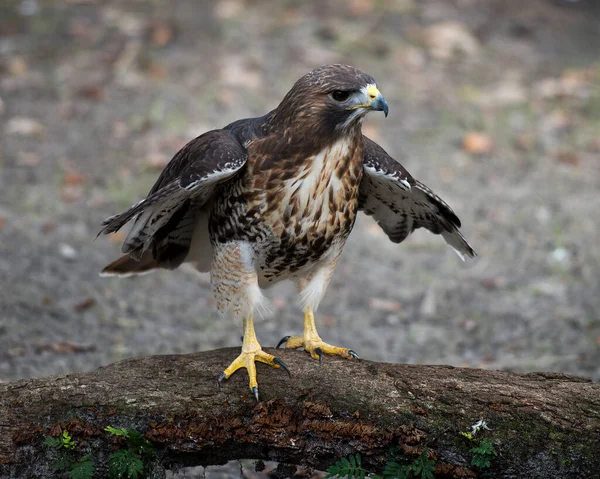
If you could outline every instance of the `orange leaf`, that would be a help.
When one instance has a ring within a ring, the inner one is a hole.
[[[471,154],[480,155],[490,153],[493,147],[492,139],[486,134],[481,132],[468,132],[463,138],[462,146],[465,151]]]
[[[84,175],[73,171],[70,171],[65,173],[64,180],[65,184],[73,186],[74,185],[80,185],[85,183],[86,179]]]
[[[166,45],[172,41],[174,35],[174,31],[172,26],[166,23],[158,23],[152,26],[151,33],[152,43],[157,46],[162,47]]]

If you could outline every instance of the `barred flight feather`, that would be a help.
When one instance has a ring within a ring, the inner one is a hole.
[[[445,240],[456,252],[461,259],[477,256],[475,252],[458,229],[461,225],[460,221],[449,205],[424,184],[414,179],[402,165],[388,155],[379,145],[364,137],[364,174],[360,188],[359,208],[374,218],[391,240],[396,243],[404,241],[414,230],[423,227],[435,234],[441,234]],[[407,183],[411,188],[406,188]]]

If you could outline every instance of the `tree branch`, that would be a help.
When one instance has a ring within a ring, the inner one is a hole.
[[[222,464],[231,459],[266,459],[324,469],[343,456],[359,452],[369,471],[382,471],[390,448],[396,445],[409,460],[425,451],[436,463],[436,473],[442,477],[596,477],[600,468],[600,386],[585,378],[549,373],[516,374],[504,372],[436,366],[399,365],[326,358],[322,366],[301,352],[277,350],[276,354],[291,367],[292,379],[279,370],[258,366],[261,402],[255,404],[247,387],[247,375],[239,371],[218,390],[215,376],[239,353],[239,349],[224,349],[188,355],[156,356],[122,361],[92,372],[0,384],[0,477],[53,477],[42,442],[43,436],[69,430],[78,447],[103,460],[114,448],[114,443],[103,430],[106,426],[136,428],[159,449],[160,466]],[[482,437],[493,444],[498,454],[489,469],[479,470],[471,464],[471,451]],[[482,418],[492,430],[478,432],[472,440],[460,435]]]

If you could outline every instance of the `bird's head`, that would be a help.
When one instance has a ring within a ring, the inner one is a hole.
[[[278,111],[294,123],[308,121],[307,125],[314,131],[324,133],[344,132],[360,124],[365,115],[370,111],[383,111],[386,117],[388,113],[388,105],[384,97],[379,91],[373,78],[351,66],[343,65],[324,65],[310,72],[297,81],[278,107]]]

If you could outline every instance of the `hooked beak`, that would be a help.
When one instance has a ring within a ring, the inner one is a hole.
[[[370,104],[370,109],[377,111],[383,111],[386,118],[389,110],[387,102],[375,85],[369,85],[367,88],[367,94],[369,98]]]
[[[363,100],[364,103],[359,104],[348,107],[345,109],[353,110],[361,108],[377,111],[383,111],[386,118],[388,115],[389,108],[387,102],[383,96],[374,84],[372,84],[367,86],[365,90],[361,90],[366,97],[366,101]]]
[[[386,118],[388,115],[389,108],[387,102],[381,93],[380,92],[376,99],[372,102],[370,106],[371,110],[379,111],[383,111]]]

